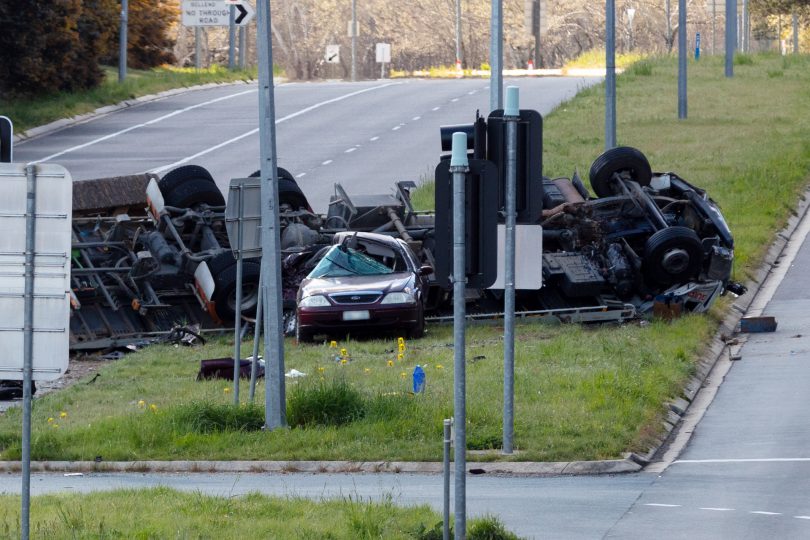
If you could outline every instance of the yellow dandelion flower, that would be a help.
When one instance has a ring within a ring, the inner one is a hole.
[[[435,367],[436,369],[440,369],[439,370],[444,368],[445,367],[441,364],[437,364]]]
[[[68,416],[67,412],[63,411],[61,411],[59,415],[59,417],[63,419],[67,417]]]
[[[158,408],[155,404],[150,404],[149,408],[150,408],[151,411],[155,412],[159,409]]]
[[[404,378],[407,376],[407,373],[405,372],[401,372],[400,375],[403,379]]]
[[[318,367],[318,372],[320,373],[324,373],[325,369],[324,367]]]
[[[342,364],[340,365],[345,365],[349,362],[348,361],[346,358],[342,358],[340,363]]]
[[[51,424],[54,422],[54,418],[53,417],[49,417],[47,420],[48,423]]]
[[[365,368],[364,371],[366,373],[370,373],[371,371],[371,369],[369,368]]]
[[[145,401],[143,400],[139,400],[137,404],[138,406],[138,407],[142,408],[145,407]]]
[[[337,342],[333,340],[334,341],[330,341],[330,348],[337,348]]]
[[[394,361],[392,360],[388,360],[387,364],[389,367],[393,367],[394,365]]]

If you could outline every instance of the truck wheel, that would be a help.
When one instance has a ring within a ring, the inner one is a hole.
[[[658,231],[649,237],[645,245],[642,269],[649,284],[665,286],[688,281],[699,274],[703,259],[703,248],[700,240],[696,232],[690,228],[679,226],[673,226]]]
[[[589,174],[591,186],[598,197],[609,197],[614,195],[611,185],[611,179],[615,173],[624,171],[629,172],[632,179],[642,187],[650,185],[652,177],[651,167],[645,155],[640,151],[631,147],[617,147],[606,151],[597,158],[592,164]]]
[[[168,191],[162,190],[165,204],[169,206],[181,208],[189,208],[199,204],[206,204],[210,206],[225,206],[226,203],[221,191],[213,181],[203,178],[194,178],[180,184]]]
[[[237,263],[230,251],[221,253],[208,261],[207,264],[211,273],[214,278],[215,288],[211,299],[214,303],[214,309],[218,317],[225,322],[234,321],[237,312],[236,299]],[[242,295],[241,314],[250,317],[255,316],[259,293],[259,280],[261,268],[259,262],[252,260],[244,260],[243,265]]]
[[[214,184],[216,183],[208,170],[200,166],[194,165],[185,165],[172,170],[167,173],[158,181],[158,185],[161,191],[164,195],[174,190],[174,189],[190,180],[196,180],[205,179]]]
[[[286,169],[281,167],[277,167],[278,178],[288,180],[297,185],[297,183],[293,175]],[[260,169],[250,175],[250,177],[260,177]]]

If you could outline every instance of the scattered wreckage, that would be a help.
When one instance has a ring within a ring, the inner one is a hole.
[[[597,157],[590,170],[591,197],[577,173],[570,178],[528,178],[522,195],[528,203],[519,222],[540,226],[542,241],[533,252],[539,263],[530,269],[542,279],[542,287],[517,290],[516,307],[523,313],[571,321],[622,321],[651,313],[655,305],[677,312],[704,312],[725,290],[741,295],[745,288],[731,281],[734,239],[719,209],[706,192],[673,173],[653,173],[645,155],[632,147],[617,147]],[[235,306],[236,264],[226,233],[225,200],[208,171],[194,165],[180,167],[159,178],[150,175],[127,178],[131,190],[143,189],[147,199],[98,206],[81,199],[98,199],[99,189],[76,187],[73,228],[71,347],[74,351],[118,347],[196,324],[204,329],[227,327],[237,315],[250,319],[258,301],[259,259],[244,260],[242,306]],[[450,313],[452,286],[438,268],[447,268],[448,251],[436,239],[445,232],[441,215],[414,210],[410,195],[416,184],[408,180],[396,183],[393,194],[351,196],[337,183],[326,215],[316,215],[291,174],[279,168],[279,197],[282,249],[282,286],[287,331],[309,340],[318,333],[374,324],[420,335],[424,318],[441,320]],[[469,287],[470,317],[492,317],[502,311],[502,289]],[[344,264],[342,280],[322,280],[324,268],[351,253],[363,258],[355,270]],[[478,139],[471,155],[486,160],[495,152]],[[486,134],[487,122],[479,117],[470,129]],[[313,318],[313,311],[329,312],[319,324]],[[503,196],[502,174],[493,180]],[[404,272],[408,279],[389,279]],[[131,210],[146,207],[146,213]]]

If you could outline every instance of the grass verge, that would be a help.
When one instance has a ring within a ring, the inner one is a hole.
[[[404,507],[395,505],[390,495],[377,502],[353,496],[317,501],[300,498],[269,497],[255,493],[236,497],[218,497],[161,488],[139,490],[120,490],[87,494],[63,494],[38,496],[33,499],[31,509],[31,538],[63,539],[68,538],[202,538],[235,539],[248,538],[352,540],[362,538],[378,538],[412,540],[427,540],[437,537],[432,535],[442,518],[427,506]],[[471,540],[517,540],[495,518],[480,518],[469,521],[468,536]],[[7,538],[19,537],[19,496],[0,496],[0,534]]]
[[[208,83],[229,82],[253,80],[256,76],[256,69],[231,71],[221,66],[215,65],[206,69],[163,67],[147,70],[128,70],[126,81],[119,85],[117,68],[104,68],[105,79],[99,87],[91,90],[68,93],[59,93],[33,98],[0,98],[0,114],[10,117],[17,133],[60,119],[88,113],[100,107],[175,88],[188,87]]]

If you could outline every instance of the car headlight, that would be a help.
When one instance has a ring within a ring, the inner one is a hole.
[[[393,292],[395,293],[390,293],[385,296],[380,304],[414,304],[416,301],[414,297],[410,294],[403,292]]]
[[[331,305],[324,295],[313,295],[303,298],[299,303],[299,307],[327,307]]]

